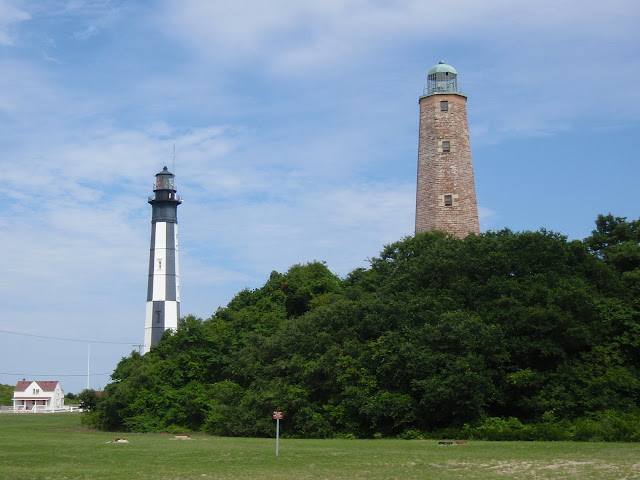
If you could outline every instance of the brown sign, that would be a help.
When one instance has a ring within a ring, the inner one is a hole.
[[[283,419],[283,412],[281,411],[273,411],[272,418],[272,419],[277,420]]]

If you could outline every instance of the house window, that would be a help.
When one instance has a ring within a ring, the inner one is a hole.
[[[450,141],[443,141],[442,144],[442,151],[445,152],[450,152]]]
[[[33,392],[33,394],[37,395],[41,392],[40,391],[39,389],[35,389],[34,387]]]
[[[449,207],[453,206],[453,195],[449,194],[448,195],[444,195],[444,205],[445,207]]]
[[[448,105],[448,101],[442,101],[440,102],[441,106],[441,111],[447,111],[449,110]]]

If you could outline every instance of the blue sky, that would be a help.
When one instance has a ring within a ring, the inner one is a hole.
[[[640,115],[640,4],[635,0],[590,1],[466,0],[439,2],[421,0],[223,1],[0,0],[0,167],[3,173],[0,213],[4,271],[0,281],[0,383],[15,384],[20,378],[59,379],[65,391],[77,392],[87,386],[87,354],[90,347],[90,387],[103,388],[117,362],[143,340],[151,209],[147,202],[155,174],[165,165],[173,169],[172,148],[176,148],[176,186],[184,201],[179,210],[182,313],[208,317],[243,287],[261,287],[272,270],[286,271],[291,265],[321,259],[340,276],[362,266],[386,244],[413,233],[417,155],[418,103],[429,68],[442,59],[457,68],[461,89],[466,93],[481,229],[554,230],[576,240],[588,236],[598,213],[640,218],[637,188]]]

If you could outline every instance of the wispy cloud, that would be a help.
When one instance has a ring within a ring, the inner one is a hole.
[[[13,5],[7,0],[0,0],[0,46],[10,46],[14,44],[15,40],[13,36],[13,27],[19,23],[30,19],[30,15],[25,11]]]
[[[487,2],[463,1],[440,3],[418,1],[398,2],[365,2],[361,0],[293,3],[282,0],[268,3],[248,0],[226,4],[190,0],[179,4],[166,1],[160,16],[167,32],[189,47],[200,56],[228,67],[253,65],[259,77],[296,78],[330,77],[332,72],[340,72],[344,81],[344,71],[365,68],[392,50],[413,63],[426,61],[422,75],[433,60],[453,49],[463,52],[473,47],[487,50],[480,63],[471,55],[451,59],[464,73],[461,86],[477,100],[481,88],[487,104],[476,104],[476,117],[491,118],[492,123],[485,123],[480,141],[491,143],[512,137],[546,135],[565,130],[575,120],[608,108],[598,98],[604,88],[621,109],[631,118],[637,118],[640,105],[636,99],[629,100],[623,89],[606,87],[615,78],[605,79],[602,72],[613,66],[617,83],[636,83],[640,81],[640,63],[633,44],[620,40],[631,35],[640,20],[640,5],[630,0],[616,0],[611,4],[573,0],[552,4],[495,0]],[[513,107],[507,110],[496,106],[505,100]],[[367,78],[361,78],[362,88],[367,91]]]

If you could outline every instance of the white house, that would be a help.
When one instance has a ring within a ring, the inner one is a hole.
[[[64,392],[61,387],[59,381],[28,381],[24,379],[19,381],[14,389],[13,398],[13,407],[14,411],[18,410],[35,412],[48,410],[46,411],[60,410],[64,409]]]

